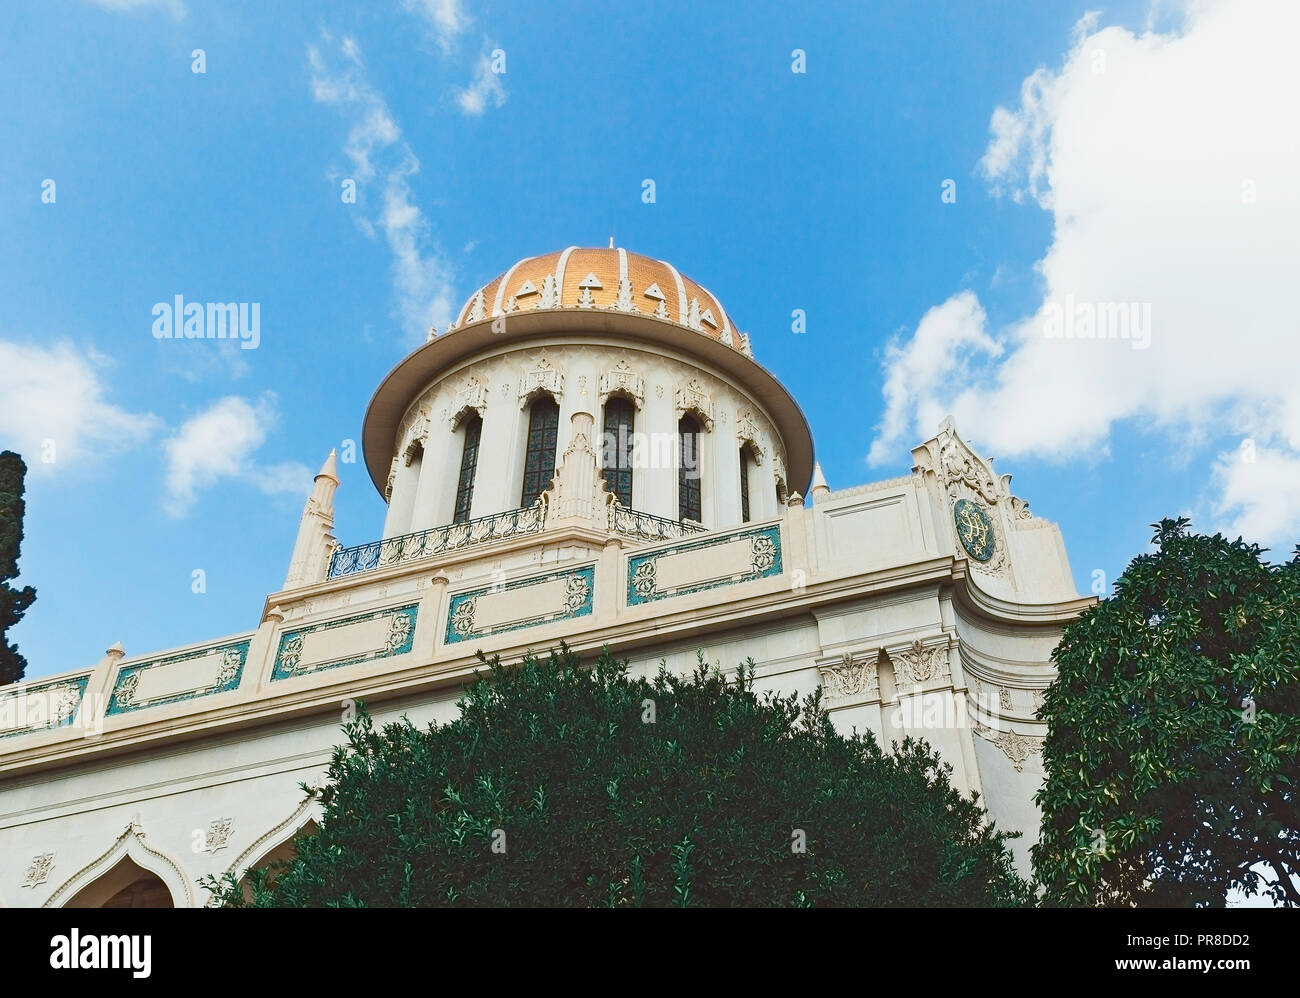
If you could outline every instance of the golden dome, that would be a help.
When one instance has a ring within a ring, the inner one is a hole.
[[[618,248],[572,248],[524,259],[471,295],[448,331],[513,313],[549,309],[590,309],[644,314],[694,330],[750,354],[748,336],[736,330],[718,299],[696,282],[680,274],[673,265]]]

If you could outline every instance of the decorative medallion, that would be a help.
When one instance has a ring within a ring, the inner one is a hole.
[[[976,503],[967,499],[959,499],[954,506],[954,519],[959,540],[970,557],[980,562],[988,562],[994,555],[996,548],[996,541],[993,525],[985,511]]]

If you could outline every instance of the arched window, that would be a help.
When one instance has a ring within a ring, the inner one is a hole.
[[[471,415],[463,425],[464,434],[462,457],[458,479],[454,510],[453,523],[463,523],[469,519],[470,515],[482,426],[482,418],[477,415]]]
[[[698,421],[688,415],[679,419],[679,519],[701,522],[701,491],[700,487],[701,469],[699,436],[700,432]]]
[[[749,478],[750,467],[752,462],[748,446],[741,446],[739,453],[740,481],[741,513],[741,522],[749,522],[751,517]]]
[[[549,487],[555,473],[559,409],[556,403],[550,396],[542,395],[531,405],[520,507],[530,507],[542,492]]]
[[[625,398],[613,397],[606,402],[605,408],[601,457],[604,477],[608,490],[617,496],[623,506],[632,508],[632,440],[635,412],[633,404]]]

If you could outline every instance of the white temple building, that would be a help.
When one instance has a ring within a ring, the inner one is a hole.
[[[282,858],[317,817],[298,786],[322,779],[343,720],[362,699],[378,720],[448,721],[482,651],[508,662],[564,642],[590,659],[605,645],[640,672],[693,669],[698,649],[725,670],[753,657],[762,688],[809,694],[820,686],[840,730],[870,730],[885,746],[911,733],[929,740],[952,766],[955,786],[979,794],[999,827],[1025,833],[1013,847],[1023,869],[1039,827],[1033,796],[1042,779],[1039,708],[1062,627],[1094,601],[1076,594],[1059,528],[1036,516],[948,421],[914,450],[910,475],[834,491],[815,464],[811,431],[796,401],[753,356],[750,343],[715,296],[668,264],[613,248],[572,248],[520,261],[469,299],[454,325],[406,357],[378,387],[364,419],[365,468],[389,507],[380,539],[352,547],[336,542],[332,500],[341,478],[332,453],[307,500],[285,580],[249,631],[143,655],[114,644],[96,664],[0,690],[0,906],[203,906],[209,899],[197,880]]]

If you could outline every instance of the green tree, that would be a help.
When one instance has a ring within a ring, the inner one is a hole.
[[[992,829],[981,806],[951,787],[948,768],[924,745],[909,741],[894,755],[883,753],[870,735],[847,738],[835,732],[816,696],[803,700],[754,694],[752,662],[732,681],[703,665],[688,677],[632,678],[607,652],[589,669],[565,648],[506,669],[495,659],[464,695],[458,720],[421,730],[405,720],[377,730],[365,711],[345,727],[349,745],[336,748],[325,787],[314,793],[324,811],[320,831],[298,843],[297,859],[277,870],[249,873],[249,901],[233,879],[204,882],[229,906],[607,906],[1018,905],[1030,902],[1029,886],[1014,873],[1005,835]]]
[[[17,577],[21,543],[23,535],[25,463],[19,455],[9,450],[0,453],[0,685],[17,682],[25,675],[26,661],[7,637],[8,630],[19,621],[36,597],[36,590],[30,586],[19,589],[9,586],[9,581]]]
[[[1300,769],[1300,552],[1284,565],[1265,564],[1259,546],[1189,532],[1186,518],[1154,523],[1156,552],[1135,558],[1115,585],[1114,593],[1067,628],[1054,656],[1060,675],[1046,696],[1043,715],[1050,726],[1043,753],[1047,779],[1037,798],[1043,812],[1041,839],[1033,851],[1035,871],[1050,905],[1222,905],[1229,889],[1269,894],[1277,903],[1300,904],[1292,877],[1300,873],[1300,818],[1296,790]],[[1258,863],[1272,868],[1268,883],[1250,871]]]

